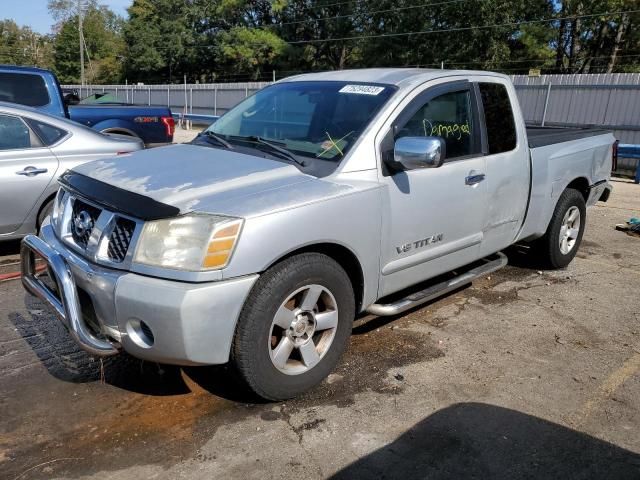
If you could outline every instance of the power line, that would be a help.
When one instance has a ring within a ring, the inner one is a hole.
[[[630,10],[628,11],[602,12],[593,14],[577,15],[525,21],[503,23],[501,24],[491,24],[463,27],[455,27],[442,29],[419,31],[390,33],[370,35],[361,35],[333,38],[290,41],[283,41],[290,45],[295,45],[321,43],[367,39],[400,37],[402,36],[419,35],[477,30],[506,27],[553,22],[564,20],[572,20],[605,16],[609,16],[638,13],[640,10]],[[186,48],[193,48],[210,49],[215,47],[211,44],[196,44],[186,46]],[[173,48],[172,46],[155,46],[155,50],[164,50]],[[255,45],[263,45],[260,43],[255,43]]]
[[[456,32],[515,26],[530,24],[553,22],[563,20],[572,20],[604,16],[638,13],[640,10],[628,10],[630,11],[603,12],[595,14],[577,15],[561,17],[557,17],[546,19],[525,21],[464,27],[456,27],[443,29],[408,32],[389,33],[373,35],[361,35],[345,37],[322,39],[302,40],[285,42],[291,45],[320,43],[355,40],[378,38],[387,38],[403,36],[431,34],[435,33]]]
[[[295,21],[281,22],[276,24],[268,25],[268,27],[279,27],[289,25],[303,24],[331,20],[336,20],[355,17],[363,15],[373,15],[381,13],[395,12],[404,10],[408,10],[433,6],[438,6],[456,3],[470,0],[451,0],[447,1],[430,3],[385,9],[373,11],[368,11],[344,15],[328,16],[315,19],[308,19]]]
[[[363,0],[346,0],[348,1],[343,1],[339,2],[317,5],[310,6],[304,8],[318,9],[327,8],[329,7],[342,5],[354,3],[359,3],[365,1]]]

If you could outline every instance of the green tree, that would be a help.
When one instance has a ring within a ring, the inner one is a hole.
[[[637,71],[640,58],[640,16],[630,13],[616,13],[635,9],[634,0],[466,0],[292,0],[134,0],[126,30],[128,76],[133,80],[152,81],[181,81],[184,74],[191,80],[243,80],[263,78],[273,69],[282,75],[308,71],[362,67],[407,66],[488,69],[511,73],[525,73],[531,68],[540,68],[545,72],[576,72]]]
[[[122,62],[125,56],[125,45],[122,33],[124,20],[106,7],[99,5],[95,2],[89,2],[83,13],[83,28],[85,44],[85,74],[88,83],[116,83],[122,81]],[[80,77],[78,17],[73,7],[69,10],[62,9],[70,2],[59,0],[55,2],[50,2],[50,9],[53,5],[60,10],[52,10],[54,17],[60,19],[54,46],[54,69],[62,83],[79,83]]]
[[[640,71],[640,59],[637,55],[640,45],[640,40],[636,28],[640,23],[640,14],[627,12],[637,10],[637,0],[597,0],[586,2],[579,0],[566,0],[557,7],[557,16],[563,19],[558,21],[554,43],[556,58],[555,66],[557,71],[563,73],[610,73],[615,70]]]
[[[0,20],[0,63],[19,65],[29,65],[42,67],[46,68],[50,66],[50,61],[52,53],[52,39],[48,36],[33,32],[30,27],[20,27],[12,19]]]
[[[186,2],[177,2],[173,0],[134,0],[133,5],[128,9],[129,19],[124,31],[126,44],[128,48],[127,67],[128,75],[135,81],[181,81],[183,75],[187,75],[193,80],[193,75],[205,69],[206,49],[204,58],[200,55],[201,37],[198,33],[199,28],[190,15],[190,5]]]
[[[227,32],[221,32],[218,37],[218,64],[225,72],[237,75],[247,74],[247,80],[258,80],[275,68],[276,62],[286,49],[287,45],[282,39],[272,32],[264,29],[237,26],[232,28]]]

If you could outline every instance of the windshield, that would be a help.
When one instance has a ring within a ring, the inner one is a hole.
[[[295,155],[338,162],[349,150],[381,107],[395,91],[395,86],[327,81],[304,82],[284,82],[267,87],[245,100],[228,112],[207,129],[228,141],[243,138],[257,138],[275,143],[285,148]]]

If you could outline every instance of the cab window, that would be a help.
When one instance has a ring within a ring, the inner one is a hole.
[[[50,100],[47,88],[43,78],[39,75],[34,74],[16,73],[4,72],[0,74],[0,101],[15,103],[33,107],[40,107],[49,104]]]
[[[488,150],[488,154],[495,154],[509,151],[515,149],[516,145],[516,134],[515,123],[512,109],[507,90],[504,85],[497,83],[479,83],[480,94],[484,111],[485,122],[487,134]]]
[[[414,137],[429,136],[442,138],[446,145],[446,159],[452,159],[469,156],[479,152],[474,137],[474,128],[472,110],[472,100],[470,90],[466,89],[459,91],[454,91],[441,94],[429,100],[417,110],[403,126],[396,131],[395,138],[410,136]]]

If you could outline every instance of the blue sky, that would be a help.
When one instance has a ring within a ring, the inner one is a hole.
[[[54,22],[47,9],[47,0],[0,0],[2,4],[0,11],[0,18],[5,19],[11,19],[21,26],[31,26],[33,30],[42,33],[50,33]],[[126,10],[131,4],[133,0],[101,0],[99,3],[107,6],[120,15],[126,16]]]

